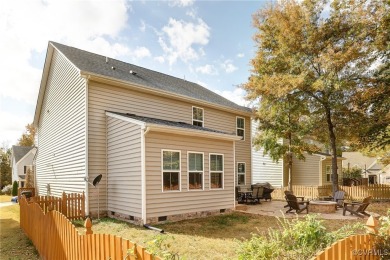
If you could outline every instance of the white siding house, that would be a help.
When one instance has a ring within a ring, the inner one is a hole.
[[[11,155],[12,178],[12,184],[14,181],[18,182],[18,187],[24,187],[25,185],[27,171],[31,171],[32,175],[33,173],[33,160],[35,156],[37,150],[33,147],[17,146],[12,146]]]

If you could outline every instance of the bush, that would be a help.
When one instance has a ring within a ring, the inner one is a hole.
[[[362,169],[355,166],[349,169],[348,168],[344,168],[342,169],[342,173],[344,178],[362,178]]]
[[[343,238],[355,233],[360,230],[364,230],[364,225],[360,223],[353,225],[347,225],[337,231],[331,232],[327,232],[322,223],[324,221],[317,219],[317,215],[309,214],[303,220],[295,219],[291,221],[287,219],[278,219],[279,221],[280,230],[269,229],[267,236],[262,236],[258,234],[253,234],[251,239],[240,243],[240,246],[237,252],[239,257],[238,258],[243,260],[252,259],[308,259],[313,257],[317,252],[322,250],[341,238]]]
[[[17,196],[18,194],[18,182],[16,181],[13,182],[12,191],[12,196]]]
[[[6,195],[11,195],[12,189],[12,185],[8,185],[6,186],[2,189],[2,193]]]
[[[380,224],[380,228],[376,237],[374,246],[375,250],[381,254],[381,259],[390,259],[390,208],[387,213],[387,216],[383,216],[379,218]]]

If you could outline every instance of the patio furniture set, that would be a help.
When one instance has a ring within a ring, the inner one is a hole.
[[[285,191],[285,198],[287,202],[286,208],[290,208],[285,212],[288,213],[294,211],[297,213],[302,213],[300,212],[306,211],[306,213],[312,212],[313,213],[334,213],[339,208],[343,209],[344,217],[347,211],[354,215],[359,217],[370,216],[365,211],[370,203],[372,198],[371,196],[367,197],[361,202],[355,202],[357,201],[349,202],[344,201],[345,191],[336,191],[334,197],[321,197],[320,200],[314,200],[312,201],[306,200],[302,197],[296,196],[290,191]]]

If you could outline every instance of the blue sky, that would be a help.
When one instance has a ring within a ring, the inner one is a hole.
[[[245,92],[237,87],[248,79],[250,67],[249,63],[255,52],[255,44],[252,38],[255,31],[252,25],[252,14],[265,5],[267,1],[203,1],[183,0],[161,1],[131,1],[121,0],[105,1],[84,0],[80,1],[70,0],[15,0],[0,2],[0,34],[3,38],[0,42],[0,69],[3,80],[0,86],[0,146],[12,146],[25,130],[25,124],[32,123],[48,40],[54,41],[104,55],[198,83],[241,105],[247,105],[243,98]]]

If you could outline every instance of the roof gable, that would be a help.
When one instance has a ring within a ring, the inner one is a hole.
[[[175,95],[179,95],[205,102],[213,104],[248,113],[250,113],[251,109],[238,105],[231,101],[203,87],[198,84],[181,79],[155,71],[124,62],[114,59],[108,58],[104,56],[89,52],[54,42],[49,43],[56,48],[60,52],[83,73],[97,75],[108,78],[119,80],[153,89],[158,91],[167,92]]]
[[[33,149],[33,147],[27,146],[12,146],[12,154],[14,158],[15,163],[16,163],[22,159],[29,151]]]

